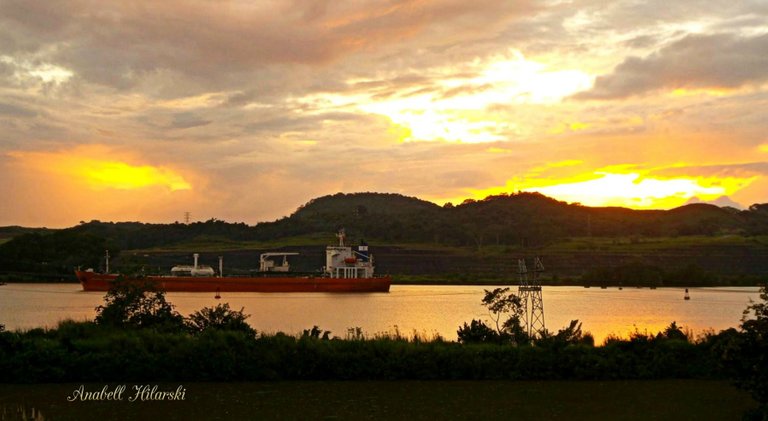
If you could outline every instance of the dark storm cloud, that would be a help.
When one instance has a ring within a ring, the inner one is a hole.
[[[322,129],[326,123],[333,122],[356,122],[362,124],[370,121],[371,117],[362,114],[339,112],[329,112],[318,114],[305,114],[286,112],[285,110],[282,112],[271,113],[252,123],[246,124],[243,128],[244,133],[251,134],[264,134],[268,133],[277,134],[288,132],[304,131],[305,132]]]
[[[196,115],[192,113],[188,113],[178,113],[174,115],[171,123],[171,127],[174,128],[183,129],[204,126],[209,124],[213,121],[203,119]]]
[[[33,117],[37,116],[39,114],[35,111],[21,106],[5,103],[0,102],[0,116],[6,116],[26,118]]]
[[[144,78],[161,71],[183,75],[211,85],[274,65],[314,65],[328,63],[353,52],[376,48],[458,23],[463,25],[460,31],[479,30],[489,23],[518,15],[527,8],[527,1],[510,4],[487,0],[472,3],[456,0],[428,1],[395,1],[358,3],[328,2],[293,2],[271,1],[258,3],[193,1],[174,0],[146,3],[70,0],[57,2],[7,1],[0,4],[0,39],[5,39],[6,53],[45,54],[53,61],[70,69],[85,80],[122,89],[134,87]]]
[[[599,76],[591,90],[575,95],[576,99],[608,99],[623,98],[660,89],[677,89],[736,88],[753,83],[761,83],[768,80],[768,34],[751,37],[743,37],[731,34],[717,34],[715,35],[690,35],[672,44],[645,58],[630,57],[616,67],[611,74]]]

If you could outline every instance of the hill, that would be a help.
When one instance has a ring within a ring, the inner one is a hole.
[[[678,268],[695,267],[730,275],[741,273],[752,275],[768,274],[768,261],[762,236],[768,235],[768,204],[755,204],[745,211],[705,204],[691,204],[667,211],[588,207],[559,201],[534,192],[492,196],[480,201],[468,200],[458,205],[439,206],[416,198],[393,194],[370,193],[338,194],[312,199],[285,218],[252,226],[213,219],[189,224],[146,224],[138,222],[109,222],[93,221],[62,230],[42,230],[13,227],[0,228],[0,235],[14,238],[0,245],[0,271],[69,276],[74,265],[97,267],[106,248],[113,256],[124,255],[116,263],[165,267],[172,258],[186,261],[186,254],[196,251],[227,255],[230,266],[246,268],[255,266],[254,258],[245,258],[243,251],[253,254],[260,251],[303,247],[308,260],[299,263],[307,269],[323,265],[321,253],[308,250],[313,246],[332,242],[336,231],[344,226],[351,241],[366,240],[380,249],[379,268],[392,274],[499,278],[514,273],[514,256],[541,254],[549,256],[551,272],[561,277],[577,277],[595,268],[639,264],[651,264]]]

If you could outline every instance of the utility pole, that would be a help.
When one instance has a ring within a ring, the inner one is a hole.
[[[542,289],[539,275],[544,269],[543,264],[540,258],[536,257],[534,260],[534,267],[532,271],[532,276],[529,280],[525,259],[518,259],[518,265],[520,280],[518,294],[521,300],[524,326],[529,336],[534,336],[535,334],[543,332],[545,328]]]

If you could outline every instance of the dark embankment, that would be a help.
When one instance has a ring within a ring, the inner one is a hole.
[[[19,419],[114,420],[160,419],[180,420],[215,419],[313,420],[317,419],[382,420],[400,419],[503,420],[523,419],[608,420],[687,419],[735,420],[756,405],[747,395],[724,382],[691,380],[664,380],[660,381],[620,381],[598,382],[569,381],[525,382],[491,381],[403,381],[399,382],[353,381],[229,383],[185,383],[159,384],[161,390],[174,390],[181,384],[185,390],[185,401],[130,401],[135,383],[121,383],[127,388],[122,401],[104,401],[66,402],[65,397],[70,396],[82,384],[24,385],[0,385],[0,419]],[[105,384],[85,384],[91,390],[101,390]]]

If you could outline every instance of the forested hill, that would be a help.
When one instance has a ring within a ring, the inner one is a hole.
[[[418,199],[390,194],[363,193],[327,196],[311,201],[288,217],[272,223],[256,225],[253,237],[259,239],[323,232],[332,232],[342,225],[353,238],[365,237],[387,242],[413,242],[465,246],[481,246],[485,244],[518,244],[522,242],[534,246],[567,237],[600,236],[604,237],[705,235],[732,234],[754,235],[768,233],[768,205],[755,205],[746,211],[703,204],[693,204],[667,211],[642,211],[623,208],[595,208],[561,202],[537,193],[522,193],[489,197],[479,201],[468,200],[458,206],[448,205],[441,207]]]
[[[412,243],[464,247],[478,250],[489,245],[506,245],[537,247],[571,237],[667,237],[697,235],[738,235],[751,236],[768,234],[768,204],[757,204],[744,211],[704,204],[693,204],[670,210],[634,210],[623,208],[596,208],[561,202],[537,193],[522,193],[489,197],[479,201],[466,200],[463,204],[440,206],[415,198],[395,194],[367,193],[338,194],[313,199],[290,215],[276,221],[249,226],[243,223],[230,223],[214,219],[188,224],[148,224],[136,222],[117,223],[93,221],[62,230],[36,230],[29,232],[17,227],[0,228],[0,232],[14,237],[0,245],[0,269],[36,272],[43,270],[70,273],[72,266],[80,265],[96,267],[105,247],[116,254],[121,250],[148,249],[193,241],[221,242],[224,248],[228,242],[269,241],[291,237],[322,237],[332,241],[332,234],[341,227],[345,228],[349,238],[355,241],[362,239],[382,245]]]

